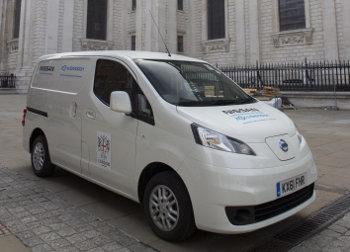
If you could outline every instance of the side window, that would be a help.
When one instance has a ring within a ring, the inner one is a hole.
[[[130,73],[123,65],[114,61],[101,59],[97,61],[93,91],[97,98],[106,105],[109,106],[110,104],[110,94],[114,91],[124,91],[128,93],[132,104],[133,111],[132,116],[137,118],[141,120],[154,125],[153,113],[150,105],[147,99]]]

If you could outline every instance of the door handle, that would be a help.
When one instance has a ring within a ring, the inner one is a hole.
[[[87,118],[91,119],[95,119],[95,112],[91,111],[87,111],[86,114]]]
[[[77,114],[77,103],[75,102],[74,101],[71,105],[70,114],[71,118],[75,118]]]

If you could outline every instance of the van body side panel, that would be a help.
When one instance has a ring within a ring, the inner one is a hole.
[[[48,122],[42,128],[48,142],[52,163],[81,174],[81,168],[80,164],[81,156],[81,112],[79,104],[79,93],[88,78],[87,73],[89,69],[89,60],[79,59],[60,59],[40,62],[35,76],[35,80],[31,88],[31,94],[28,99],[28,107],[42,112],[47,113],[47,117],[41,119]]]

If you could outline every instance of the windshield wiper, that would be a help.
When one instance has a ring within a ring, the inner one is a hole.
[[[250,97],[247,97],[249,98],[240,99],[236,101],[237,103],[235,104],[243,104],[252,103],[256,102],[255,99],[254,99]]]
[[[234,100],[216,100],[200,101],[188,100],[184,100],[180,101],[177,105],[180,106],[208,106],[227,105],[238,105],[250,103],[254,103],[255,101],[254,99],[249,97],[249,98],[240,99]]]
[[[233,100],[210,100],[208,101],[182,101],[177,104],[180,106],[208,106],[225,105],[235,104],[237,103]]]
[[[181,106],[196,106],[194,105],[199,106],[197,105],[201,106],[205,106],[201,104],[204,102],[200,101],[181,101],[176,105]]]

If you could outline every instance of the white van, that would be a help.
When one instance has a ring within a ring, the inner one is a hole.
[[[56,54],[41,57],[35,69],[27,98],[27,107],[24,114],[24,148],[30,153],[34,173],[42,177],[53,175],[54,166],[58,166],[101,186],[142,204],[152,230],[163,239],[176,241],[188,238],[196,228],[213,232],[233,234],[251,231],[273,224],[294,214],[306,207],[315,199],[314,184],[317,177],[317,171],[308,145],[291,120],[283,113],[249,96],[237,85],[216,68],[203,61],[178,55],[169,55],[161,53],[129,51],[103,51]]]

